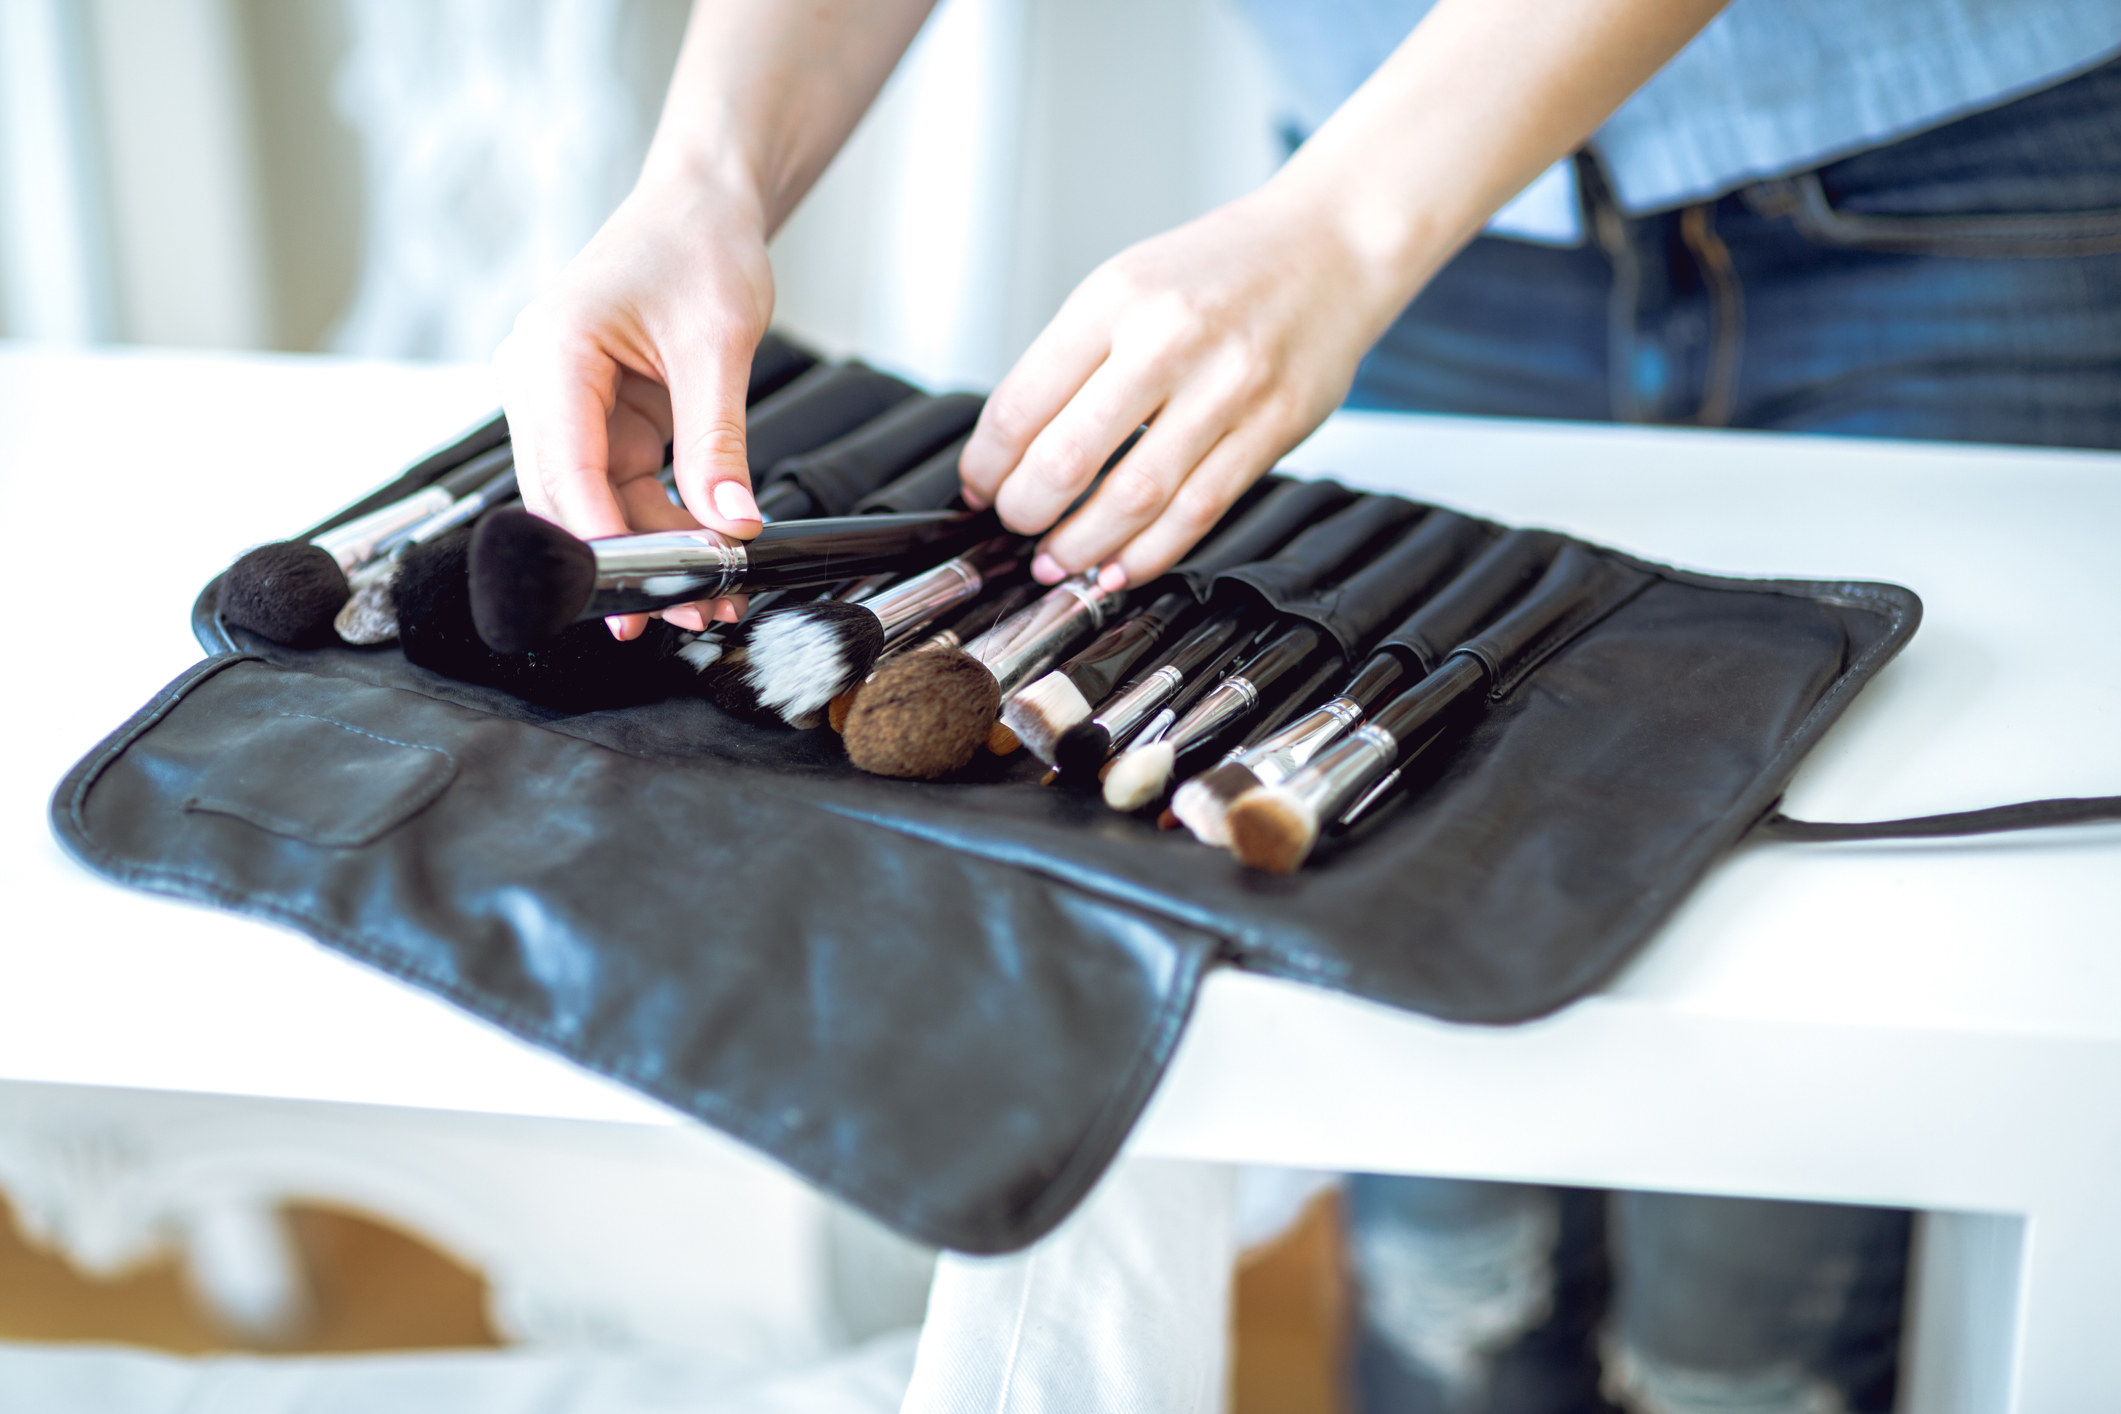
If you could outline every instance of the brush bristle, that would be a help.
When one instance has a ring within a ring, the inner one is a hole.
[[[1052,671],[1016,693],[1003,705],[1002,720],[1030,752],[1047,765],[1058,764],[1058,743],[1067,732],[1090,718],[1092,707],[1066,673]]]
[[[1294,873],[1308,857],[1318,838],[1318,820],[1300,800],[1276,786],[1250,791],[1231,806],[1226,817],[1232,848],[1241,862],[1250,867],[1279,874]]]
[[[697,673],[704,673],[721,661],[728,647],[721,637],[714,635],[699,635],[681,644],[674,652],[674,657]]]
[[[341,640],[353,646],[374,646],[394,641],[397,636],[397,614],[391,577],[386,576],[368,580],[356,587],[334,620],[334,629]]]
[[[1231,847],[1226,814],[1237,799],[1260,784],[1258,777],[1248,768],[1235,762],[1227,762],[1186,782],[1174,793],[1172,809],[1177,818],[1204,844],[1225,849]]]
[[[886,776],[932,779],[964,768],[985,741],[1000,706],[999,686],[990,670],[962,650],[940,649],[897,658],[864,684],[846,720],[844,736],[850,758],[862,770]]]
[[[1103,796],[1107,806],[1120,811],[1137,810],[1157,800],[1168,783],[1175,761],[1175,749],[1167,742],[1158,741],[1145,746],[1131,749],[1117,758],[1104,782]]]
[[[331,554],[308,542],[289,541],[259,546],[240,557],[223,576],[217,595],[217,612],[224,622],[251,631],[274,643],[297,648],[320,647],[334,640],[333,619],[352,592],[345,574]]]
[[[1110,753],[1111,737],[1106,728],[1092,720],[1077,725],[1062,733],[1055,745],[1055,763],[1062,773],[1064,779],[1079,783],[1092,780]]]
[[[729,647],[707,686],[708,694],[726,710],[750,717],[770,716],[794,726],[815,721],[837,695],[862,679],[883,649],[884,633],[874,612],[854,604],[823,600],[770,611],[747,620],[731,637]]]
[[[577,620],[594,595],[596,573],[595,554],[586,543],[551,522],[517,509],[492,512],[479,521],[470,546],[469,587],[473,620],[481,639],[498,653],[521,653],[552,639]]]

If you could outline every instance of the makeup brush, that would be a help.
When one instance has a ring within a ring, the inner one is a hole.
[[[822,587],[872,573],[918,569],[993,537],[1000,527],[992,514],[964,511],[775,522],[747,542],[706,529],[629,534],[585,541],[525,511],[501,510],[479,521],[471,549],[471,579],[475,619],[490,645],[503,652],[525,651],[576,621],[624,613],[647,612],[679,603],[777,588]]]
[[[930,778],[954,772],[970,761],[995,724],[1003,696],[1054,661],[1082,636],[1100,629],[1125,595],[1099,588],[1094,569],[1064,581],[960,650],[941,648],[901,656],[879,670],[862,689],[846,719],[845,736],[850,758],[862,770],[889,776]]]
[[[515,501],[518,489],[512,463],[485,484],[381,547],[377,556],[357,569],[349,579],[351,594],[334,619],[333,626],[340,640],[354,646],[374,646],[393,640],[397,634],[393,583],[403,555],[410,546],[427,542],[475,519],[485,511]]]
[[[977,420],[985,398],[968,392],[936,396],[918,395],[898,403],[836,439],[811,450],[780,460],[766,475],[759,499],[760,510],[776,519],[849,515],[859,502],[964,438]],[[925,505],[902,507],[908,510],[939,509],[949,498]]]
[[[1438,509],[1390,551],[1334,591],[1349,642],[1368,644],[1378,623],[1412,603],[1418,606],[1380,640],[1333,697],[1277,730],[1263,732],[1213,768],[1183,783],[1173,795],[1172,813],[1205,843],[1226,848],[1225,812],[1245,791],[1281,780],[1341,736],[1378,700],[1425,675],[1448,651],[1518,593],[1551,559],[1557,540],[1550,532],[1520,531],[1504,536],[1424,602],[1423,595],[1490,534],[1485,525]]]
[[[1107,629],[1068,661],[1016,691],[1002,706],[1001,720],[1024,746],[1049,767],[1056,763],[1058,742],[1067,731],[1090,720],[1096,704],[1111,694],[1134,666],[1163,638],[1167,630],[1198,607],[1191,593],[1181,590],[1161,595],[1154,603]]]
[[[1279,873],[1294,872],[1312,852],[1322,829],[1365,798],[1383,777],[1470,722],[1478,713],[1491,689],[1525,670],[1550,650],[1636,593],[1649,578],[1576,544],[1565,544],[1530,591],[1493,624],[1449,652],[1436,668],[1338,741],[1278,783],[1248,791],[1227,812],[1230,846],[1247,866]]]
[[[1183,635],[1162,659],[1149,659],[1105,701],[1097,705],[1092,717],[1065,730],[1055,741],[1055,763],[1069,784],[1094,784],[1096,773],[1117,748],[1123,747],[1186,687],[1207,672],[1220,670],[1219,657],[1248,647],[1258,627],[1258,611],[1232,609],[1214,613]]]
[[[940,649],[958,649],[1029,605],[1044,589],[1034,581],[1023,578],[979,599],[943,627],[930,634],[887,649],[878,660],[875,670],[905,654]],[[835,696],[826,713],[833,731],[840,732],[866,679]]]
[[[776,608],[746,618],[724,641],[724,652],[704,690],[723,709],[753,719],[768,715],[793,726],[809,724],[837,695],[865,678],[887,646],[910,639],[928,620],[983,593],[991,576],[1004,576],[1018,567],[1023,541],[1006,534],[895,585],[851,602],[830,598]]]
[[[348,578],[384,544],[438,513],[512,463],[510,449],[505,444],[480,453],[424,488],[303,541],[284,541],[258,546],[237,559],[223,575],[217,593],[216,612],[223,621],[288,647],[319,647],[334,640],[333,621],[353,592]]]

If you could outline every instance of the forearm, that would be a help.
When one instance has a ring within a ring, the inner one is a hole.
[[[1378,70],[1309,140],[1271,184],[1326,217],[1374,293],[1377,318],[1388,321],[1487,219],[1549,164],[1577,148],[1609,114],[1713,18],[1727,0],[1442,0]]]
[[[643,184],[670,181],[710,187],[737,198],[757,201],[757,217],[768,235],[777,229],[846,141],[931,9],[934,0],[696,0],[643,175]]]

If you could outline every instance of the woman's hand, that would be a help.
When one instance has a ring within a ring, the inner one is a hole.
[[[1361,356],[1402,303],[1395,279],[1370,267],[1321,209],[1273,182],[1246,197],[1121,253],[1086,279],[992,395],[960,463],[969,504],[994,506],[1009,528],[1029,534],[1052,526],[1129,434],[1146,422],[1148,430],[1086,503],[1046,538],[1033,570],[1046,583],[1097,565],[1106,588],[1144,583],[1176,563],[1250,484],[1340,405]]]
[[[753,352],[771,317],[774,292],[759,204],[736,186],[694,180],[642,183],[549,289],[524,311],[497,355],[522,496],[528,508],[583,537],[703,526],[747,539],[761,528],[745,456],[746,391]],[[698,630],[712,618],[735,621],[740,602],[721,600],[663,610],[670,622]],[[683,508],[672,504],[658,478],[668,444]],[[638,635],[647,616],[613,618],[612,629],[622,639]]]

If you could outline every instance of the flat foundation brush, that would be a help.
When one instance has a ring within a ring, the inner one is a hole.
[[[1323,828],[1367,798],[1382,779],[1476,717],[1493,687],[1622,602],[1647,578],[1577,545],[1565,546],[1530,591],[1496,622],[1446,655],[1437,667],[1341,739],[1278,783],[1247,792],[1227,812],[1231,848],[1245,865],[1277,873],[1292,873],[1311,855]]]
[[[1022,744],[1047,766],[1056,764],[1058,742],[1067,731],[1091,719],[1096,704],[1109,696],[1173,625],[1197,607],[1190,592],[1178,591],[1161,596],[1151,605],[1110,628],[1066,662],[1018,690],[1003,705],[1001,719]]]
[[[888,776],[931,778],[959,770],[971,760],[994,726],[1003,696],[1049,666],[1083,636],[1100,629],[1124,596],[1098,587],[1094,570],[1061,582],[1028,607],[958,650],[942,649],[906,654],[884,667],[863,687],[846,720],[845,737],[850,757],[860,769]]]
[[[479,521],[471,548],[471,592],[476,621],[488,644],[503,653],[526,651],[576,622],[618,614],[651,611],[679,603],[773,589],[820,587],[873,573],[918,571],[997,535],[1000,526],[991,513],[955,512],[801,520],[767,525],[749,542],[704,529],[615,536],[587,542],[527,512],[503,510]]]
[[[705,686],[708,696],[724,709],[750,718],[774,717],[794,727],[812,724],[835,696],[863,680],[886,648],[909,639],[934,617],[983,593],[991,579],[1014,571],[1022,555],[1020,538],[1004,535],[926,571],[852,602],[828,599],[778,607],[746,618],[724,641],[724,652]]]

